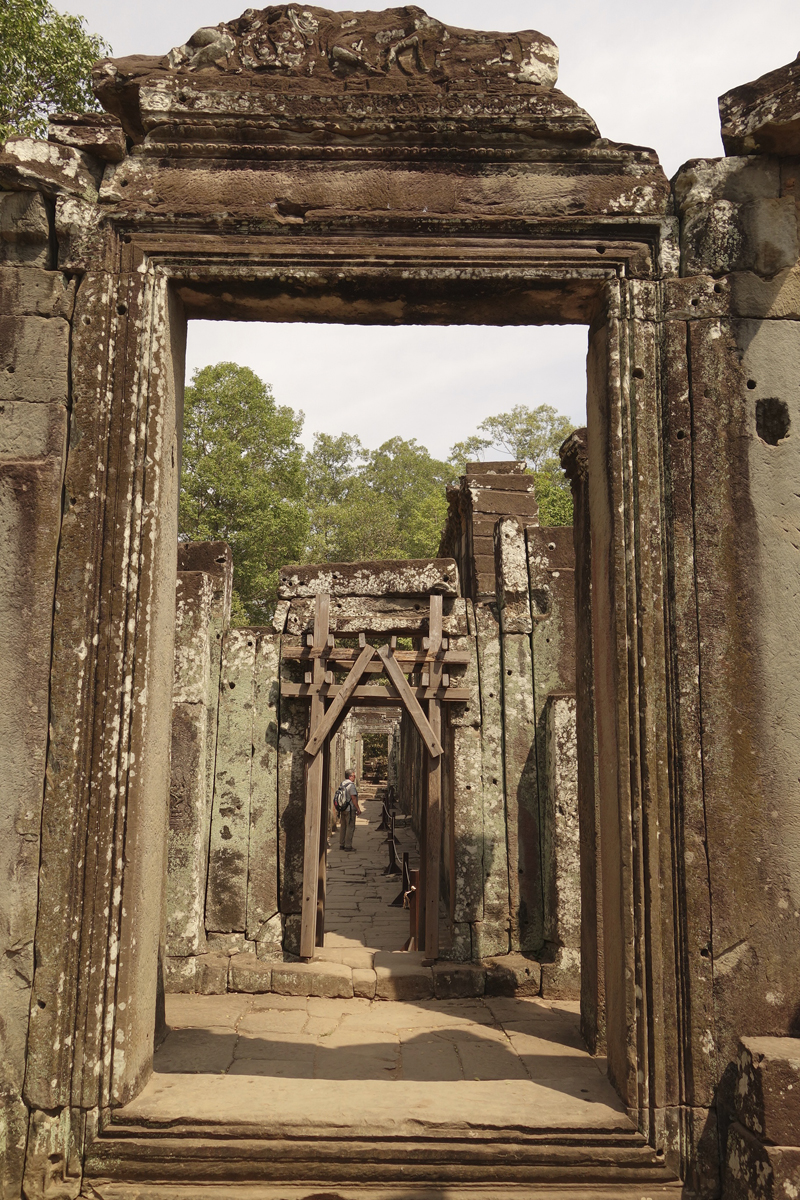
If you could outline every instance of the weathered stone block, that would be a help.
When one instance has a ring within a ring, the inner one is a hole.
[[[0,261],[26,264],[30,266],[45,268],[50,265],[50,223],[44,198],[37,192],[0,192]]]
[[[69,324],[61,318],[17,317],[0,315],[0,362],[3,368],[0,372],[0,401],[25,401],[31,403],[68,403]],[[47,371],[42,370],[42,363],[47,363]]]
[[[486,960],[485,964],[486,970],[485,995],[500,995],[539,996],[541,984],[541,970],[539,962],[514,953]]]
[[[352,970],[353,993],[355,997],[365,998],[371,1000],[375,999],[377,984],[377,978],[376,973],[373,968],[359,967],[354,967]]]
[[[352,969],[344,964],[329,962],[313,964],[311,996],[317,996],[335,998],[352,998],[354,994]]]
[[[497,604],[500,615],[502,633],[530,634],[532,629],[525,537],[522,525],[515,517],[498,519],[494,532],[494,538]]]
[[[754,155],[750,156],[691,160],[680,169],[673,182],[673,189],[679,212],[684,215],[693,208],[722,200],[737,204],[743,204],[757,199],[776,198],[780,195],[780,169],[778,161]]]
[[[735,1091],[736,1110],[740,1122],[761,1140],[782,1146],[800,1146],[800,1039],[791,1037],[742,1038],[737,1055],[738,1081]]]
[[[222,995],[227,991],[229,956],[209,953],[197,957],[196,964],[195,991],[203,995]]]
[[[480,964],[459,964],[439,962],[432,967],[434,992],[437,999],[451,999],[480,996],[484,994],[486,979],[486,968]]]
[[[798,95],[798,82],[800,78],[800,64],[795,61],[762,76],[756,80],[733,89],[719,99],[722,141],[727,154],[747,154],[755,152],[789,156],[800,155],[800,99]]]
[[[272,968],[272,991],[279,995],[298,996],[311,996],[314,982],[315,970],[312,964],[304,963],[273,963]]]
[[[127,148],[125,135],[117,118],[107,114],[93,113],[81,114],[67,113],[51,116],[48,126],[48,141],[80,150],[102,161],[114,163],[119,162],[125,157]]]
[[[683,275],[704,274],[719,276],[736,271],[753,271],[762,276],[769,277],[796,264],[799,250],[796,207],[792,196],[778,198],[761,198],[739,206],[725,199],[691,209],[682,222],[682,271]]]
[[[74,306],[76,281],[68,279],[60,272],[40,270],[32,267],[0,265],[0,312],[22,316],[59,317],[71,318]]]
[[[12,137],[6,141],[0,150],[0,185],[13,190],[39,189],[46,195],[51,197],[64,192],[95,201],[102,174],[102,165],[77,149],[24,137]]]
[[[228,989],[233,992],[256,994],[269,993],[272,989],[272,966],[260,961],[251,954],[237,954],[230,959]]]
[[[421,966],[422,955],[407,956],[412,959],[406,963],[399,961],[399,955],[388,952],[377,952],[374,958],[374,968],[376,976],[376,999],[391,1000],[420,1000],[432,998],[434,994],[432,972],[430,968]]]
[[[244,933],[240,932],[225,933],[208,931],[206,935],[207,948],[209,953],[220,954],[231,956],[245,953],[252,945],[246,941]]]
[[[747,1129],[735,1122],[729,1127],[727,1147],[723,1169],[723,1200],[788,1200],[800,1194],[800,1148],[794,1146],[782,1147],[765,1145]]]
[[[258,932],[255,939],[256,951],[259,958],[266,961],[283,961],[283,920],[280,913],[276,913],[267,920]]]
[[[173,993],[182,994],[196,992],[197,966],[197,956],[167,956],[164,961],[164,982],[165,990],[168,994]]]
[[[357,597],[333,597],[330,606],[330,630],[343,636],[363,632],[376,635],[394,633],[404,635],[423,634],[427,632],[428,618],[427,606],[421,604],[419,600],[404,598],[378,597],[374,599]],[[290,635],[306,634],[312,630],[314,617],[314,601],[310,599],[292,600],[285,629]],[[445,596],[443,602],[443,631],[446,636],[465,636],[467,632],[464,599]]]
[[[337,596],[406,596],[424,597],[434,593],[457,597],[459,588],[458,571],[454,559],[438,559],[344,563],[330,563],[309,566],[289,565],[280,569],[279,595],[284,599],[308,597],[324,592]]]

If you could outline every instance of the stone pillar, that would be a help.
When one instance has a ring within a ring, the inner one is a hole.
[[[550,695],[547,700],[544,719],[546,733],[542,820],[542,869],[544,885],[543,908],[543,928],[550,961],[542,961],[542,995],[550,998],[577,999],[580,995],[581,951],[580,841],[577,792],[578,782],[575,725],[576,706],[574,696]]]
[[[206,896],[206,931],[229,933],[246,930],[247,888],[250,825],[250,786],[253,755],[253,711],[256,634],[252,629],[231,629],[224,635],[220,689],[218,739],[209,856],[208,884]]]
[[[503,748],[510,904],[511,949],[537,955],[543,944],[542,908],[541,833],[536,755],[536,717],[533,699],[533,664],[531,644],[532,623],[528,598],[528,581],[524,533],[521,523],[514,517],[498,519],[495,529],[496,591],[500,616],[503,723]]]
[[[275,919],[279,911],[278,884],[278,739],[279,703],[280,636],[263,632],[259,635],[256,653],[252,734],[252,764],[251,768],[247,892],[246,937],[251,940],[273,943]]]
[[[574,431],[561,448],[562,465],[571,483],[574,515],[573,530],[574,561],[576,729],[578,810],[580,842],[581,904],[581,1030],[590,1052],[601,1055],[605,1047],[605,976],[603,950],[602,886],[598,800],[592,628],[591,534],[589,508],[587,431],[582,429]]]
[[[39,843],[47,743],[51,633],[67,433],[69,324],[75,288],[60,275],[23,267],[1,267],[0,276],[0,345],[3,369],[0,373],[0,697],[0,1041],[0,1195],[18,1196],[27,1134],[27,1109],[20,1098],[25,1071],[25,1052],[34,964],[33,949],[39,876]],[[9,210],[44,211],[42,197],[29,193],[0,194],[0,235],[9,235]]]
[[[553,850],[560,843],[559,810],[566,803],[573,809],[563,816],[578,830],[577,792],[553,794],[551,786],[557,778],[558,764],[550,764],[550,750],[557,752],[560,742],[550,744],[548,722],[551,696],[575,693],[575,636],[573,531],[568,525],[548,528],[531,527],[527,532],[528,571],[532,617],[533,685],[536,720],[536,750],[542,838],[542,882],[545,928],[543,932],[542,994],[577,999],[580,993],[580,964],[577,944],[571,945],[571,933],[561,927],[561,912],[556,897],[566,900],[565,881],[560,874],[560,855]]]
[[[284,925],[284,948],[291,953],[299,954],[300,920],[303,874],[305,780],[304,746],[307,738],[308,702],[303,700],[281,699],[278,751],[278,799],[280,910]]]
[[[203,954],[206,948],[204,917],[211,803],[208,785],[207,759],[215,743],[216,722],[209,728],[208,714],[211,700],[209,629],[214,580],[203,571],[179,572],[176,593],[176,627],[170,772],[170,801],[166,906],[166,952],[170,957]]]
[[[478,655],[481,722],[482,798],[483,820],[483,917],[473,928],[473,957],[479,958],[508,953],[510,944],[509,921],[509,862],[506,833],[501,652],[499,625],[495,605],[475,605],[476,640]]]

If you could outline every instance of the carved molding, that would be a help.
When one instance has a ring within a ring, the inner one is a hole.
[[[531,30],[513,34],[477,32],[448,27],[412,4],[375,13],[332,12],[322,8],[285,4],[248,10],[236,21],[199,29],[184,45],[171,50],[166,60],[171,69],[184,72],[207,70],[226,72],[250,71],[275,75],[340,80],[355,76],[380,78],[394,76],[400,81],[424,78],[442,85],[455,80],[471,80],[507,90],[510,83],[552,88],[558,74],[558,49],[550,38]]]

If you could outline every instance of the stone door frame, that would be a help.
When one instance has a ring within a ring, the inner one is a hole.
[[[165,852],[181,399],[186,317],[353,321],[359,323],[585,323],[590,326],[588,427],[594,601],[593,620],[600,771],[609,1072],[635,1122],[674,1167],[684,1169],[703,1130],[692,1129],[693,1105],[706,1105],[708,984],[691,947],[707,944],[708,880],[684,871],[686,845],[702,835],[693,762],[697,706],[684,687],[686,672],[695,670],[689,613],[680,609],[690,570],[691,506],[679,500],[687,469],[669,430],[683,419],[685,355],[671,340],[669,317],[689,301],[656,282],[674,256],[673,226],[657,217],[594,217],[589,230],[545,220],[514,237],[456,230],[451,237],[274,236],[199,230],[189,221],[107,220],[71,266],[79,274],[72,352],[72,432],[66,476],[67,509],[59,554],[51,690],[53,714],[44,809],[40,907],[26,1099],[72,1126],[66,1140],[85,1138],[109,1110],[138,1094],[152,1068]],[[89,1113],[86,1131],[74,1130],[77,1109]]]

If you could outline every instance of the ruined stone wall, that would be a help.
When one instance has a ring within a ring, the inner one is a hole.
[[[543,961],[542,980],[546,995],[577,997],[580,986],[580,900],[577,873],[577,790],[566,783],[559,759],[574,756],[574,729],[569,717],[559,725],[559,738],[547,737],[550,696],[574,693],[575,681],[572,530],[539,528],[532,481],[520,462],[470,464],[458,488],[450,489],[448,517],[441,549],[459,556],[461,576],[468,582],[477,649],[476,673],[480,715],[472,736],[480,740],[481,771],[462,786],[469,789],[471,826],[478,827],[477,795],[481,796],[479,819],[482,867],[481,910],[472,933],[474,958],[520,951]],[[465,730],[458,735],[459,744],[468,736]]]
[[[0,697],[0,1015],[0,1195],[5,1195],[3,1182],[20,1176],[27,1137],[27,1110],[21,1099],[25,1069],[27,1028],[33,978],[43,786],[47,748],[50,662],[57,550],[64,503],[63,488],[70,400],[69,361],[69,324],[74,302],[74,284],[50,270],[49,227],[44,197],[31,191],[0,194],[0,279]]]

